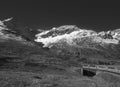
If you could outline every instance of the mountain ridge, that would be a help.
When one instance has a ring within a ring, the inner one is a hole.
[[[108,31],[96,32],[92,30],[81,29],[77,27],[74,25],[64,25],[59,27],[53,28],[50,30],[46,30],[41,32],[37,34],[36,33],[36,37],[35,41],[39,43],[43,43],[43,48],[46,47],[44,48],[48,47],[53,53],[54,54],[58,56],[56,57],[60,57],[60,55],[63,59],[65,57],[72,58],[73,62],[75,59],[77,62],[78,59],[81,60],[84,58],[86,59],[86,63],[90,61],[93,61],[93,62],[90,63],[95,63],[99,64],[99,62],[106,62],[103,60],[111,61],[119,60],[120,56],[119,54],[120,50],[120,29],[116,29],[111,31],[110,30]],[[94,62],[95,59],[96,62]],[[119,61],[115,61],[117,62]],[[76,59],[77,57],[77,60]]]

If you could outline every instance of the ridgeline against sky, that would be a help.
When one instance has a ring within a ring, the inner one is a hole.
[[[53,27],[57,27],[63,25],[76,25],[81,28],[90,29],[92,29],[96,31],[101,31],[105,30],[106,31],[111,29],[111,30],[115,29],[120,28],[120,16],[119,8],[116,6],[119,6],[119,4],[111,2],[99,1],[87,1],[85,0],[77,2],[73,1],[47,1],[43,0],[37,1],[32,1],[28,0],[22,1],[18,1],[12,0],[14,1],[2,1],[0,4],[0,13],[1,11],[0,17],[1,19],[5,19],[11,17],[13,17],[17,19],[20,25],[30,26],[30,27],[34,28],[38,28],[49,29]]]

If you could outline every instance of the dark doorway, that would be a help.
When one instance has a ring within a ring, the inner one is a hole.
[[[91,70],[92,71],[84,69],[83,70],[83,76],[85,76],[92,77],[96,75],[96,72]]]

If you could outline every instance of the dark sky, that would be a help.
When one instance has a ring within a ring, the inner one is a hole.
[[[57,1],[49,0],[44,0],[34,1],[36,0],[28,1],[27,0],[21,1],[16,0],[14,1],[10,0],[8,1],[3,0],[3,2],[0,2],[0,19],[2,19],[12,17],[17,18],[20,24],[34,28],[50,28],[56,26],[71,24],[73,25],[77,25],[77,26],[82,28],[93,29],[97,31],[113,29],[120,28],[120,10],[118,6],[120,4],[116,2],[100,2],[98,2],[102,0],[96,0],[96,2],[91,2],[91,0],[85,1],[85,0],[83,1],[75,2],[75,0],[72,1],[68,0],[70,1],[55,0]]]

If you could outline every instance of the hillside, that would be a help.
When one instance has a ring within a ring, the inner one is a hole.
[[[12,23],[12,18],[11,18],[1,21],[0,22],[0,87],[80,87],[110,87],[115,85],[115,87],[119,87],[119,83],[120,79],[119,75],[114,74],[106,71],[105,73],[101,71],[97,74],[97,70],[96,72],[92,71],[87,71],[83,70],[83,74],[81,70],[83,63],[87,64],[98,65],[118,65],[119,67],[120,49],[120,42],[119,44],[120,36],[120,30],[118,29],[111,31],[103,32],[99,32],[99,33],[92,30],[88,30],[82,29],[79,28],[74,25],[68,25],[62,26],[48,30],[41,30],[35,31],[28,28],[18,28],[14,26],[14,23]]]

